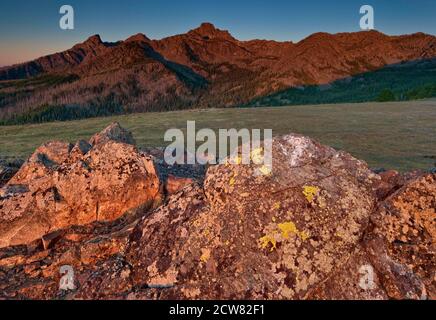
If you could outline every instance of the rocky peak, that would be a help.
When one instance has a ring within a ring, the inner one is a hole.
[[[99,34],[95,34],[95,35],[89,37],[85,42],[96,43],[103,43],[100,35]]]
[[[136,41],[143,42],[147,42],[147,43],[151,40],[145,34],[141,33],[138,33],[134,35],[125,40],[125,42],[132,42]]]
[[[226,30],[222,30],[215,27],[213,24],[209,23],[202,23],[199,27],[195,29],[190,31],[189,34],[193,34],[201,36],[202,38],[206,40],[213,39],[221,39],[234,40],[233,36]]]
[[[87,40],[82,43],[82,45],[92,47],[97,47],[104,44],[100,36],[101,35],[95,34],[97,35],[90,36]]]

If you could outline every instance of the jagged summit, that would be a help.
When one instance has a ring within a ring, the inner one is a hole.
[[[203,38],[210,39],[218,38],[223,39],[234,39],[232,35],[227,30],[223,30],[216,28],[213,24],[208,22],[204,22],[197,28],[192,30],[187,34],[194,34],[202,36]]]
[[[141,33],[138,33],[126,39],[125,42],[130,42],[137,41],[144,42],[148,42],[151,40],[145,34]]]
[[[86,44],[102,44],[103,42],[100,35],[98,34],[96,34],[91,36],[83,43]]]
[[[77,44],[70,49],[74,51],[74,50],[87,49],[93,50],[101,47],[102,48],[106,46],[106,45],[102,40],[100,35],[99,34],[95,34],[86,39],[84,42],[80,43]]]

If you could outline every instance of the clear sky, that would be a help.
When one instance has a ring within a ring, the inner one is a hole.
[[[303,0],[299,1],[287,0],[175,0],[171,1],[159,0],[61,0],[0,0],[0,66],[29,60],[47,54],[68,49],[74,44],[83,41],[92,34],[100,34],[104,41],[115,41],[124,39],[133,34],[141,32],[152,38],[156,39],[185,32],[198,26],[202,22],[211,22],[219,28],[228,30],[237,38],[244,40],[255,38],[298,41],[315,32],[321,31],[330,33],[359,31],[359,8],[366,3],[372,5],[375,10],[375,26],[377,30],[389,34],[404,34],[418,32],[436,34],[436,0]],[[72,5],[75,10],[75,31],[66,31],[59,29],[59,9],[64,4]]]

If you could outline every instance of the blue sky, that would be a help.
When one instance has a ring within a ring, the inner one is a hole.
[[[170,1],[124,0],[120,1],[110,0],[37,0],[0,0],[0,66],[28,60],[53,52],[64,50],[94,34],[100,34],[104,41],[117,41],[139,32],[156,39],[184,32],[196,27],[202,22],[211,22],[221,29],[228,29],[235,37],[244,40],[253,38],[298,41],[315,32],[321,31],[330,33],[359,31],[359,7],[367,3],[374,7],[376,29],[387,34],[404,34],[418,32],[436,34],[436,0],[339,0],[335,1],[323,0],[305,0],[301,1],[283,0],[228,0],[212,1],[206,0]],[[58,26],[60,17],[59,8],[64,4],[71,4],[75,10],[75,31],[63,31]]]

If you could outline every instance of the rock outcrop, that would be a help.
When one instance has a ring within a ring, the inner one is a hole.
[[[409,176],[390,171],[381,176],[371,171],[364,162],[305,137],[291,134],[273,139],[273,170],[266,170],[262,164],[238,165],[239,154],[225,164],[209,167],[204,179],[184,180],[171,175],[169,168],[165,168],[169,181],[159,183],[167,186],[168,199],[151,213],[145,209],[123,216],[112,214],[123,210],[105,210],[107,219],[92,219],[85,225],[87,202],[76,202],[74,217],[82,217],[83,226],[64,223],[64,215],[59,216],[62,228],[23,245],[0,249],[0,297],[16,299],[287,299],[435,299],[435,255],[436,175],[415,173]],[[90,179],[77,162],[67,162],[74,149],[87,151],[82,156],[80,150],[74,153],[82,162],[87,161],[100,178],[94,164],[99,163],[112,174],[121,167],[134,176],[139,171],[146,180],[155,177],[152,164],[140,165],[147,156],[135,154],[133,145],[110,140],[92,145],[82,142],[75,145],[50,144],[38,149],[50,159],[33,155],[21,171],[41,182],[46,177],[60,176],[68,172],[75,185],[82,179]],[[142,203],[158,199],[150,196],[150,189],[159,194],[159,188],[144,189],[145,181],[131,178],[123,195],[112,191],[112,184],[102,184],[101,194],[109,194],[115,199],[132,200],[144,196]],[[74,290],[59,290],[61,266],[70,266],[74,271]],[[21,203],[13,194],[27,194],[25,181],[19,174],[12,180],[22,185],[8,184],[7,188],[16,188],[16,192],[1,201]],[[31,216],[42,217],[35,207],[53,203],[36,201]],[[252,160],[262,156],[263,148],[251,151]],[[58,148],[58,158],[49,157],[51,148]],[[89,190],[82,190],[91,204]],[[126,168],[122,160],[130,159]],[[155,151],[155,162],[160,153]]]
[[[436,249],[435,245],[436,223],[436,174],[420,175],[409,181],[402,187],[379,204],[377,209],[371,217],[371,222],[363,239],[348,262],[309,297],[315,299],[436,299]]]
[[[61,142],[51,142],[39,147],[18,172],[0,191],[0,247],[15,245],[26,244],[51,232],[74,225],[83,225],[98,221],[110,221],[118,218],[129,210],[142,206],[150,207],[159,202],[161,197],[159,180],[152,160],[139,153],[135,146],[130,144],[134,138],[117,124],[115,124],[91,139],[92,145],[80,140],[75,146]]]

